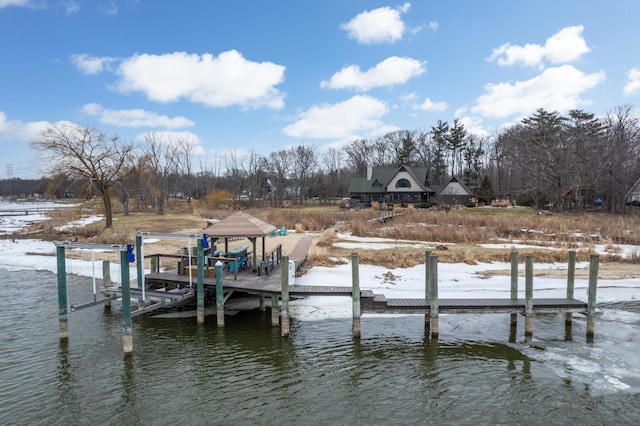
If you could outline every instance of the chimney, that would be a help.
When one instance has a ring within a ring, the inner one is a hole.
[[[367,175],[366,177],[367,181],[370,181],[372,177],[372,167],[373,166],[369,165],[367,167]]]

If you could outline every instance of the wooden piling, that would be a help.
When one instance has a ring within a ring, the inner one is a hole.
[[[518,252],[515,251],[510,253],[511,271],[511,283],[510,296],[512,300],[518,299],[518,285],[519,273],[518,269],[519,265],[518,262],[519,256]],[[511,313],[510,316],[510,324],[513,326],[517,325],[517,313]]]
[[[587,326],[586,333],[588,338],[593,338],[594,336],[595,317],[596,305],[596,298],[597,284],[599,265],[599,255],[590,255],[589,282],[587,308]]]
[[[110,261],[106,260],[102,262],[103,280],[103,288],[106,288],[111,287],[112,283],[111,284],[110,267]],[[111,309],[111,302],[110,300],[104,303],[104,309],[108,309],[107,310]]]
[[[132,320],[131,307],[130,280],[128,256],[127,251],[123,250],[120,253],[121,278],[122,292],[122,313],[123,335],[123,350],[125,355],[130,355],[133,351]]]
[[[102,262],[103,278],[103,287],[106,288],[111,287],[112,283],[111,281],[110,268],[110,261],[106,260]]]
[[[142,239],[142,235],[136,235],[135,239],[136,261],[137,283],[137,288],[142,289],[144,285],[144,260]],[[143,309],[145,305],[144,291],[138,298],[138,309]]]
[[[354,338],[361,338],[361,302],[360,297],[359,274],[359,262],[358,255],[355,251],[352,255],[352,312],[353,316],[352,325]]]
[[[568,265],[567,280],[566,299],[574,299],[575,270],[576,260],[576,251],[569,251],[568,256]],[[568,311],[565,315],[565,324],[572,324],[572,313]]]
[[[430,258],[432,254],[430,250],[426,250],[425,253],[425,300],[427,304],[430,299],[431,295],[431,271]],[[425,326],[425,330],[430,330],[430,314],[425,314],[424,316]]]
[[[533,258],[530,254],[525,257],[525,336],[529,337],[533,335]]]
[[[282,265],[282,285],[281,296],[282,300],[281,317],[281,337],[289,337],[289,313],[288,309],[289,301],[289,257],[284,255]]]
[[[159,257],[157,256],[155,256],[150,258],[150,269],[152,273],[155,273],[159,272]]]
[[[260,312],[265,312],[266,310],[265,295],[261,295],[259,299],[259,308]]]
[[[66,264],[65,247],[58,246],[56,247],[57,257],[57,276],[58,286],[59,330],[59,337],[61,341],[67,341],[69,336],[68,331],[68,320],[67,316],[68,314],[67,304],[68,304],[67,298],[66,277]]]
[[[431,256],[430,259],[431,270],[430,311],[430,320],[431,334],[432,338],[437,338],[439,334],[439,318],[438,291],[438,287],[437,256]]]
[[[223,266],[222,262],[218,260],[215,264],[216,284],[216,304],[217,328],[223,328],[225,324],[224,313],[224,299],[223,276]]]
[[[277,295],[272,295],[271,310],[271,322],[273,327],[277,327],[280,325],[279,321],[280,315],[280,311],[278,305],[279,296]]]
[[[200,325],[204,324],[205,317],[204,298],[204,258],[203,239],[198,237],[197,242],[197,292],[196,296],[197,300],[197,324]]]

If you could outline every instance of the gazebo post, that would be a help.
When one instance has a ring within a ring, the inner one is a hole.
[[[254,256],[253,263],[253,269],[256,270],[258,266],[257,249],[257,237],[251,237],[248,239],[252,242],[253,248],[253,258]]]

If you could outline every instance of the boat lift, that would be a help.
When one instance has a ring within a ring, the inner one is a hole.
[[[61,341],[67,341],[69,336],[68,331],[68,309],[66,273],[66,249],[89,249],[93,251],[97,249],[103,251],[120,251],[122,298],[123,342],[124,354],[131,354],[133,351],[133,345],[131,313],[130,294],[130,284],[129,263],[134,262],[135,258],[133,251],[134,247],[132,244],[124,245],[118,245],[98,244],[75,242],[60,242],[56,244],[57,268],[58,290],[59,324],[59,335]],[[73,311],[113,300],[113,297],[97,300],[95,281],[95,268],[94,270],[93,288],[94,294],[94,301],[86,304],[71,307],[72,312]]]

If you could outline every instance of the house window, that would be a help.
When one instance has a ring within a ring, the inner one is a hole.
[[[396,188],[411,188],[411,184],[409,180],[402,178],[404,179],[399,179],[396,183]]]

